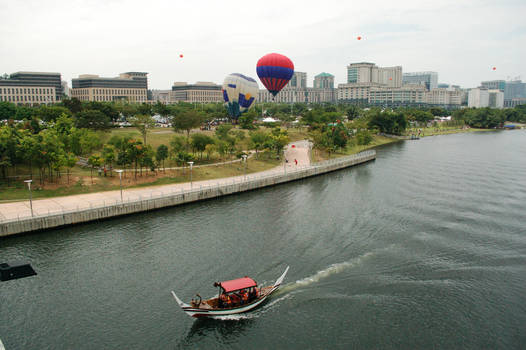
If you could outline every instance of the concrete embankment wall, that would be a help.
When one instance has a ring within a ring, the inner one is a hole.
[[[196,186],[192,190],[159,194],[157,196],[153,195],[147,199],[133,200],[86,209],[66,211],[40,216],[24,218],[0,223],[0,237],[20,233],[40,230],[120,216],[188,203],[232,194],[280,184],[326,173],[370,161],[376,159],[376,151],[370,150],[354,155],[330,160],[292,171],[283,172],[264,176],[260,174],[252,174],[243,179],[228,181],[228,179],[219,179],[217,184],[203,187]]]

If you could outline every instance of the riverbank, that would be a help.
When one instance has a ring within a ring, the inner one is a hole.
[[[361,164],[376,159],[376,153],[373,149],[356,155],[334,159],[319,163],[304,166],[287,163],[283,166],[268,171],[250,175],[187,183],[175,185],[160,186],[152,188],[121,191],[114,191],[33,201],[32,208],[27,201],[23,202],[0,204],[1,221],[0,226],[0,236],[7,236],[25,232],[35,231],[73,224],[103,219],[183,204],[252,190],[306,178]]]

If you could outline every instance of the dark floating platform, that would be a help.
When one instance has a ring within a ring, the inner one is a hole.
[[[23,262],[17,261],[19,262],[5,263],[0,263],[0,280],[5,281],[33,276],[37,274],[29,263]]]

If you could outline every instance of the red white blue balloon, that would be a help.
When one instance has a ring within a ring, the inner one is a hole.
[[[294,71],[294,63],[287,57],[277,53],[271,53],[264,56],[258,60],[256,70],[257,70],[257,74],[263,84],[272,95],[276,96],[283,87],[285,87],[293,75]]]

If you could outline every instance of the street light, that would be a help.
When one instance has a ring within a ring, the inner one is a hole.
[[[32,181],[31,179],[29,180],[25,180],[24,182],[28,184],[29,193],[30,197],[30,202],[31,214],[32,218],[34,216],[33,214],[32,201],[32,197],[31,186]]]
[[[244,154],[242,156],[244,163],[244,178],[246,181],[246,177],[247,163],[247,156],[248,155]]]
[[[120,190],[121,200],[121,204],[123,201],[122,184],[122,174],[123,170],[121,169],[117,170],[114,170],[119,174],[120,186]]]
[[[192,168],[194,163],[195,162],[191,161],[187,163],[190,165],[190,174],[191,186],[191,190],[193,185],[192,178]]]

